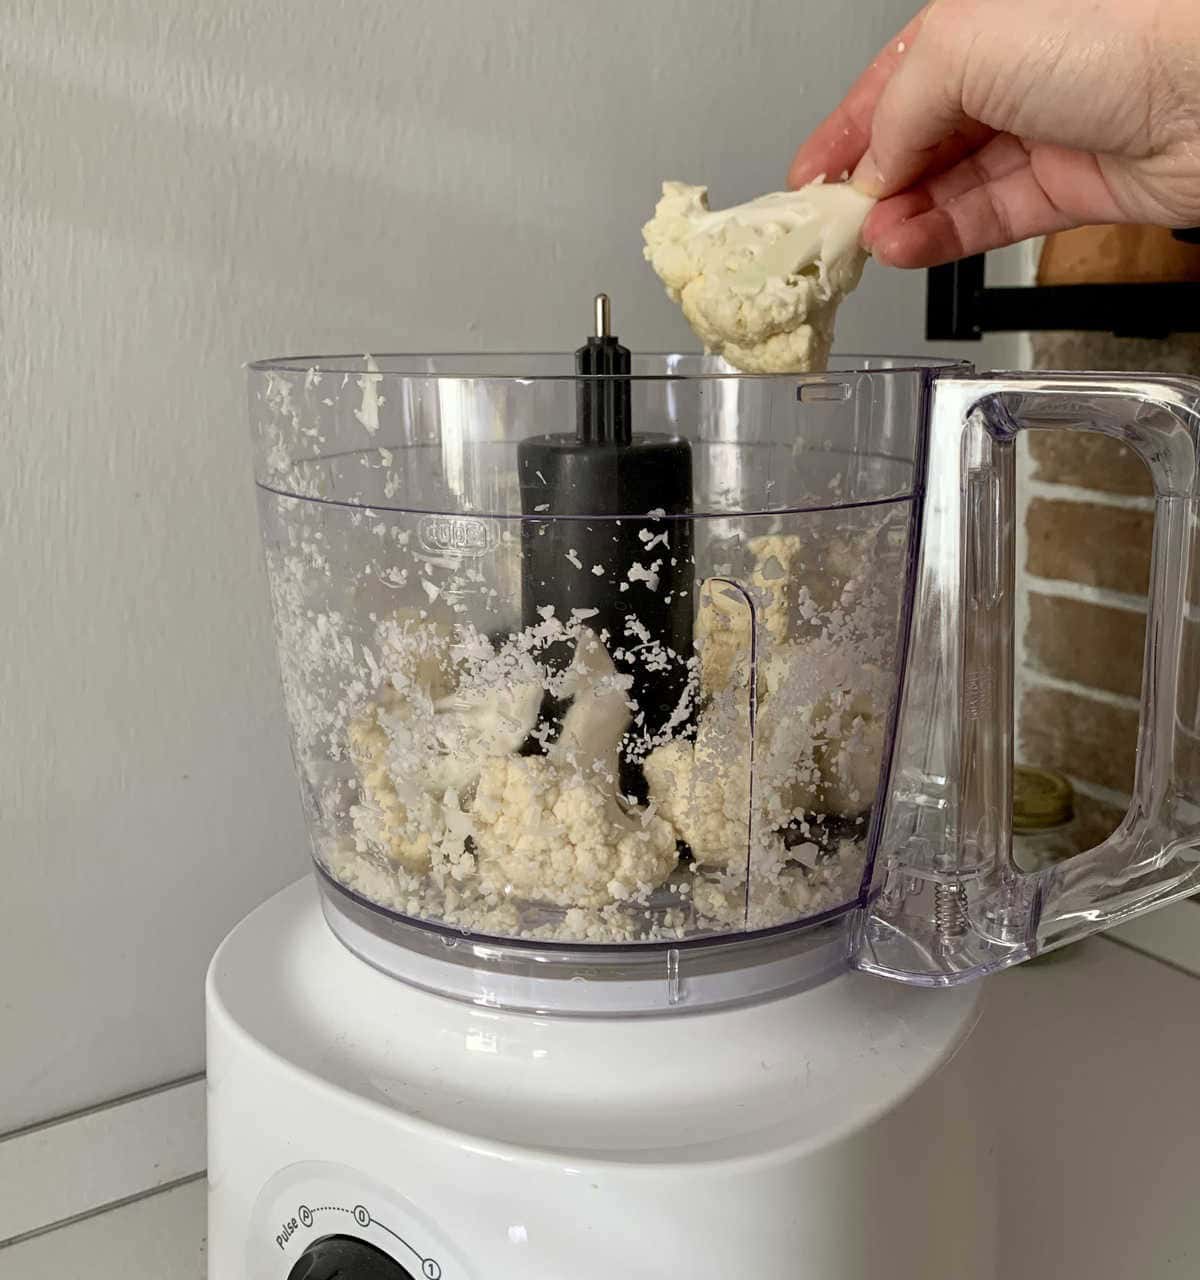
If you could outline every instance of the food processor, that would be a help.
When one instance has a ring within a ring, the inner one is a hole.
[[[619,343],[601,297],[592,336],[572,355],[329,356],[264,360],[249,371],[257,487],[283,687],[316,873],[252,912],[217,951],[208,979],[210,1276],[264,1280],[675,1277],[959,1278],[992,1274],[996,1225],[986,1116],[964,1046],[980,1011],[981,977],[1200,888],[1200,669],[1196,631],[1198,381],[1154,377],[976,374],[963,363],[894,357],[834,358],[821,374],[745,375],[708,355],[635,355]],[[1011,828],[1015,437],[1029,428],[1102,430],[1133,447],[1154,476],[1157,512],[1135,799],[1121,828],[1097,850],[1027,873],[1012,861]]]

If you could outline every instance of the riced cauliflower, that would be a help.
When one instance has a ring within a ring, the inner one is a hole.
[[[352,702],[344,742],[359,774],[349,827],[322,855],[338,879],[403,913],[498,933],[597,940],[684,935],[689,929],[771,924],[826,909],[854,891],[852,857],[825,858],[829,819],[855,820],[869,810],[877,786],[891,685],[886,666],[841,636],[859,593],[870,533],[839,528],[818,539],[772,531],[741,545],[739,577],[710,577],[697,588],[696,653],[700,710],[693,732],[660,743],[643,761],[650,802],[642,807],[619,794],[622,745],[633,730],[632,675],[618,671],[603,639],[577,622],[568,630],[551,618],[502,642],[445,618],[396,613],[378,623],[367,661],[373,692]],[[545,694],[567,704],[557,738],[538,722]],[[543,647],[569,640],[575,648],[566,671],[542,665]],[[695,866],[679,868],[678,842],[690,847]]]
[[[706,695],[721,693],[736,685],[747,686],[752,649],[751,641],[753,622],[749,593],[731,582],[718,579],[708,579],[701,585],[695,631],[695,641],[699,662],[701,691]]]
[[[645,897],[668,877],[678,861],[673,827],[650,810],[622,803],[617,797],[619,745],[631,718],[628,701],[631,678],[618,674],[605,647],[591,631],[581,631],[564,693],[573,696],[559,738],[546,756],[510,756],[489,761],[481,773],[472,809],[477,864],[483,890],[570,907],[585,907]]]
[[[378,850],[409,872],[421,872],[429,869],[433,835],[428,820],[431,815],[412,811],[402,800],[388,763],[389,736],[379,721],[379,709],[375,708],[349,725],[348,736],[351,755],[360,772],[360,799],[350,810],[357,843],[361,851]]]
[[[536,723],[544,691],[540,682],[528,681],[509,688],[461,689],[435,702],[430,729],[435,751],[429,758],[425,779],[434,790],[464,790],[475,782],[486,760],[512,753],[519,749]]]
[[[745,876],[701,876],[697,878],[693,891],[696,910],[710,925],[728,928],[743,925],[755,928],[769,927],[809,913],[816,895],[803,872],[797,868],[789,868],[770,875],[753,875],[748,882]]]
[[[772,653],[766,672],[767,693],[757,727],[756,778],[775,823],[811,814],[850,819],[864,814],[872,804],[879,779],[891,685],[890,673],[872,664],[852,661],[842,647],[825,640],[784,644]]]
[[[820,778],[815,798],[809,801],[809,808],[843,816],[857,817],[866,813],[874,801],[879,782],[884,749],[886,704],[878,688],[872,690],[860,687],[834,689],[814,712],[815,723],[822,728],[824,739],[818,750],[816,762]],[[876,686],[886,682],[877,678]]]
[[[850,657],[845,648],[829,640],[789,641],[790,605],[786,589],[799,559],[800,539],[771,535],[751,543],[756,560],[751,582],[760,624],[752,749],[750,670],[751,613],[745,596],[720,580],[708,580],[701,589],[697,636],[704,704],[694,741],[676,740],[656,748],[644,763],[651,798],[702,866],[735,872],[748,867],[757,877],[775,875],[789,859],[782,832],[794,822],[856,817],[868,811],[875,795],[882,758],[890,683],[886,670]]]
[[[749,545],[755,559],[751,581],[761,622],[772,642],[783,643],[790,629],[792,599],[795,589],[795,569],[802,550],[802,541],[797,535],[764,535],[752,540]]]
[[[859,243],[860,231],[874,202],[847,183],[825,183],[819,180],[795,192],[779,192],[722,210],[709,210],[706,187],[665,181],[653,218],[643,227],[646,257],[706,348],[748,373],[820,372],[827,365],[838,304],[859,283],[866,256]]]
[[[705,927],[718,930],[770,928],[841,905],[857,890],[864,862],[863,850],[853,842],[842,842],[835,857],[822,860],[810,867],[786,866],[772,873],[754,874],[749,878],[730,874],[696,876],[693,889],[695,910]]]
[[[351,758],[359,770],[359,798],[349,811],[360,850],[384,853],[393,863],[414,874],[429,870],[435,850],[445,844],[447,855],[463,851],[471,824],[461,809],[461,795],[475,785],[486,760],[516,752],[535,725],[542,698],[542,684],[526,672],[504,667],[509,682],[457,683],[464,674],[464,653],[473,651],[474,667],[484,672],[499,659],[485,638],[455,645],[452,628],[400,614],[380,624],[377,642],[387,674],[374,702],[348,725],[347,737]]]
[[[644,760],[644,771],[651,798],[702,866],[745,867],[750,854],[751,746],[750,654],[753,618],[747,594],[729,582],[710,578],[701,587],[696,632],[701,691],[705,699],[694,740],[675,739],[658,747]]]
[[[656,749],[645,761],[645,773],[651,797],[659,811],[691,849],[696,861],[703,866],[746,867],[750,853],[750,775],[747,734],[739,741],[725,743],[725,750],[718,755],[711,740],[698,743],[676,740]]]
[[[646,810],[624,810],[612,789],[586,780],[547,757],[533,756],[490,760],[480,778],[473,807],[477,865],[484,892],[496,892],[561,906],[594,906],[646,896],[667,878],[677,861],[675,834],[667,822]]]
[[[752,539],[748,545],[754,559],[750,583],[756,610],[769,641],[778,644],[794,637],[804,624],[816,622],[828,627],[858,596],[872,573],[873,547],[879,532],[873,528],[839,530],[818,538],[803,538],[795,534],[769,534]]]

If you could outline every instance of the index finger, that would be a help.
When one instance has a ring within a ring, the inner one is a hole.
[[[930,4],[926,5],[878,55],[861,75],[835,110],[819,125],[799,148],[789,170],[787,186],[798,188],[824,174],[831,181],[837,181],[842,174],[852,172],[865,153],[870,140],[872,120],[877,102],[918,33]]]

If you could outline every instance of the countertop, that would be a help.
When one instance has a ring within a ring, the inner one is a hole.
[[[986,1012],[970,1044],[975,1069],[983,1074],[998,1122],[1002,1238],[998,1280],[1190,1280],[1200,1272],[1200,1221],[1193,1188],[1200,1165],[1200,1125],[1192,1096],[1200,1045],[1200,980],[1107,939],[1097,939],[990,980]],[[0,1250],[0,1280],[204,1280],[204,1181],[199,1179]]]

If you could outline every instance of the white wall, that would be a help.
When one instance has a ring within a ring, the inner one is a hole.
[[[0,1132],[199,1069],[202,1063],[201,978],[211,948],[243,911],[303,869],[305,852],[279,708],[249,479],[240,362],[279,351],[566,347],[584,333],[593,291],[611,292],[620,336],[636,347],[695,345],[640,258],[639,229],[665,176],[710,182],[720,203],[779,186],[794,145],[916,0],[741,0],[355,0],[299,6],[271,0],[8,0],[0,12],[0,310],[6,422],[0,509],[0,848],[4,863],[0,966]],[[842,349],[921,349],[923,278],[873,271],[842,323]]]

